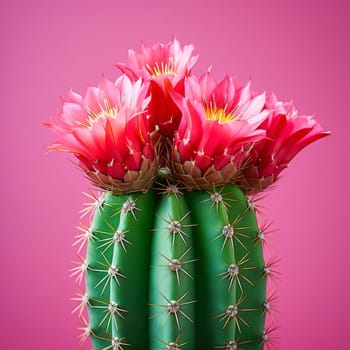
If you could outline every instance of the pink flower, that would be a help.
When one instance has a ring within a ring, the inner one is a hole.
[[[178,127],[181,117],[181,113],[179,109],[173,101],[169,94],[169,90],[173,90],[182,95],[184,94],[184,79],[191,74],[192,68],[199,57],[193,55],[194,45],[187,45],[181,48],[180,44],[175,38],[166,44],[158,43],[150,47],[143,45],[142,44],[140,54],[130,49],[128,55],[129,64],[118,63],[116,66],[132,80],[134,81],[141,78],[145,81],[150,81],[150,91],[151,99],[149,107],[150,115],[150,127],[151,133],[172,139],[175,131]]]
[[[299,115],[291,102],[285,103],[278,101],[274,94],[270,94],[266,101],[266,110],[271,110],[268,116],[258,128],[266,131],[266,138],[256,143],[253,147],[250,153],[251,157],[250,165],[243,171],[245,180],[241,185],[250,193],[255,193],[263,190],[272,184],[278,179],[281,172],[288,166],[290,162],[304,147],[317,140],[330,134],[329,132],[325,132],[312,116]]]
[[[139,80],[133,83],[125,76],[121,76],[115,83],[103,78],[98,87],[88,87],[84,97],[72,92],[68,93],[68,99],[63,102],[62,112],[52,118],[51,123],[45,124],[59,136],[58,141],[50,148],[55,150],[74,153],[79,160],[79,164],[93,183],[105,189],[120,192],[128,192],[145,190],[151,186],[157,169],[155,151],[150,139],[148,127],[148,120],[147,107],[150,99],[146,95],[149,88],[147,84],[143,83]]]
[[[209,71],[199,78],[198,82],[192,78],[188,78],[185,83],[186,95],[190,100],[196,100],[201,102],[205,109],[206,118],[212,120],[216,120],[220,123],[234,121],[240,121],[245,120],[254,130],[267,116],[269,112],[263,109],[266,97],[264,93],[257,95],[252,91],[250,82],[244,85],[240,85],[231,77],[226,75],[223,80],[217,83]]]
[[[179,42],[175,38],[166,44],[161,43],[157,43],[151,47],[143,45],[141,47],[141,52],[137,53],[132,50],[128,50],[128,57],[129,65],[121,63],[115,65],[132,80],[136,80],[141,77],[145,80],[162,80],[166,78],[175,86],[186,76],[190,75],[191,70],[198,58],[198,56],[193,56],[194,45],[185,45],[182,50]]]
[[[265,135],[265,130],[257,130],[257,126],[266,118],[268,112],[263,110],[265,102],[265,94],[254,96],[250,88],[250,84],[239,86],[231,77],[225,77],[221,82],[216,83],[209,72],[197,81],[190,77],[186,79],[185,86],[186,99],[176,94],[171,94],[182,112],[182,119],[178,130],[175,135],[172,159],[173,176],[190,188],[211,189],[213,186],[235,181],[239,174],[239,170],[247,159],[249,147],[252,143],[261,140]]]
[[[312,116],[299,115],[292,104],[278,101],[275,95],[257,94],[252,90],[250,82],[241,86],[234,78],[227,75],[217,83],[209,70],[197,80],[190,74],[199,56],[193,54],[193,45],[182,46],[175,38],[166,44],[158,43],[151,46],[142,45],[139,52],[128,50],[128,64],[119,63],[115,66],[123,72],[123,76],[112,82],[103,77],[98,87],[88,87],[84,96],[70,91],[67,99],[63,101],[62,112],[52,117],[51,122],[44,124],[58,135],[58,140],[50,149],[74,153],[79,161],[79,165],[93,183],[104,189],[119,192],[145,191],[151,187],[159,167],[168,166],[175,181],[181,182],[189,189],[210,189],[214,186],[229,183],[237,183],[247,194],[261,191],[276,181],[293,158],[307,145],[329,134],[322,129]]]

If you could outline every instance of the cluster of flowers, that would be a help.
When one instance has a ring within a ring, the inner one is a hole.
[[[114,83],[104,76],[97,87],[88,87],[83,97],[71,91],[63,102],[62,112],[54,116],[46,125],[58,135],[58,140],[51,148],[56,150],[74,153],[88,178],[95,184],[104,189],[119,192],[144,191],[151,187],[160,167],[169,169],[172,178],[189,189],[208,189],[216,185],[235,182],[247,193],[255,193],[263,190],[274,182],[299,151],[312,142],[327,135],[312,116],[299,115],[292,104],[279,101],[273,93],[254,93],[250,82],[241,85],[232,76],[226,76],[218,83],[209,71],[198,78],[192,75],[192,69],[198,58],[192,45],[182,46],[174,39],[166,44],[158,43],[150,47],[142,46],[139,53],[129,49],[128,64],[115,65],[123,73]]]

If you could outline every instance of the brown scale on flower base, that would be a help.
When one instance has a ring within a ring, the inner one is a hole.
[[[268,188],[272,189],[271,188],[271,186],[276,182],[276,178],[273,174],[268,176],[259,178],[246,178],[242,175],[240,176],[240,180],[237,182],[244,193],[251,195],[253,195],[264,191]]]
[[[213,165],[210,167],[203,173],[194,161],[188,161],[182,162],[180,155],[174,146],[173,153],[173,162],[170,162],[170,166],[175,180],[185,186],[189,191],[198,190],[203,190],[210,191],[213,187],[223,185],[227,183],[237,183],[241,177],[241,175],[233,161],[229,163],[220,169],[216,169]]]
[[[84,166],[80,166],[81,170],[83,170],[88,180],[93,184],[106,191],[109,191],[117,194],[139,192],[146,192],[152,185],[156,176],[158,168],[158,157],[152,161],[144,158],[141,164],[139,171],[126,170],[123,180],[119,180],[105,174],[103,174],[97,170],[93,171],[85,168]]]

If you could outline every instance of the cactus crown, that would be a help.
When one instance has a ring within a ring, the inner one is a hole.
[[[114,83],[103,77],[98,87],[89,87],[83,97],[71,91],[63,104],[63,110],[45,125],[58,135],[58,141],[50,148],[74,153],[78,160],[78,164],[92,183],[103,189],[117,193],[145,192],[152,187],[159,171],[165,176],[171,177],[171,182],[178,183],[189,190],[208,190],[227,183],[235,183],[246,193],[257,193],[276,181],[282,171],[296,154],[309,143],[327,135],[313,117],[299,115],[292,104],[278,101],[274,94],[255,93],[250,82],[241,85],[230,75],[217,83],[209,70],[197,79],[192,74],[192,69],[198,57],[193,55],[193,45],[182,47],[175,38],[166,45],[158,43],[152,47],[142,46],[141,54],[129,50],[129,64],[116,64],[123,74]],[[164,175],[164,166],[169,170]]]

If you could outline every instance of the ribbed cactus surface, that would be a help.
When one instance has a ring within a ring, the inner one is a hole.
[[[264,330],[266,303],[266,266],[263,259],[261,234],[257,224],[255,209],[237,186],[231,184],[215,188],[211,191],[184,191],[173,184],[163,183],[144,193],[136,193],[117,195],[107,191],[96,207],[91,226],[84,235],[88,241],[87,255],[79,270],[86,273],[86,292],[84,302],[88,310],[88,322],[85,328],[86,336],[90,336],[95,350],[145,350],[167,349],[171,350],[240,349],[263,349],[266,336]]]

